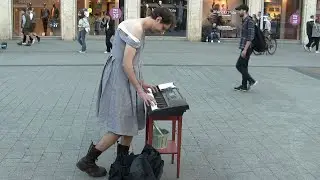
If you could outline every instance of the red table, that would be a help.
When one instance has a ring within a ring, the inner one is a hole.
[[[157,149],[160,153],[161,154],[171,154],[172,156],[172,164],[174,164],[174,159],[175,153],[177,156],[177,178],[179,178],[180,174],[180,166],[181,152],[181,148],[182,120],[182,116],[149,116],[147,117],[146,126],[145,143],[151,145],[152,145],[153,131],[153,122],[156,121],[172,121],[172,140],[168,141],[168,145],[167,148],[163,149]],[[177,143],[176,140],[176,130],[178,124]]]

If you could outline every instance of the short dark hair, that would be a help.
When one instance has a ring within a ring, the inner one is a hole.
[[[172,24],[170,25],[174,24],[174,16],[171,11],[167,8],[161,7],[157,7],[159,8],[156,8],[152,11],[151,16],[154,20],[155,19],[158,17],[162,17],[162,19],[161,23],[166,24]]]
[[[247,13],[249,10],[249,8],[246,4],[242,4],[240,5],[234,9],[238,10],[245,10]]]
[[[310,18],[314,18],[314,15],[311,15]]]

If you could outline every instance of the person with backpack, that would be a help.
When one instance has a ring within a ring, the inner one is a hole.
[[[239,48],[241,51],[240,55],[236,64],[236,67],[238,71],[242,74],[242,84],[239,86],[234,88],[235,90],[242,91],[247,91],[253,86],[257,84],[257,81],[252,78],[248,71],[248,65],[250,57],[253,51],[253,46],[252,42],[254,41],[255,37],[255,23],[252,18],[248,15],[248,11],[249,9],[247,5],[243,4],[239,6],[235,9],[240,12],[239,13],[240,17],[243,19],[241,35]],[[248,85],[249,82],[249,87]]]

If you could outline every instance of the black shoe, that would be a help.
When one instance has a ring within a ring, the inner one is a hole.
[[[249,88],[254,87],[256,84],[257,86],[258,81],[254,81],[249,83]]]
[[[40,37],[38,36],[36,36],[38,42],[40,42]]]
[[[107,172],[105,168],[103,167],[98,166],[95,162],[102,152],[96,149],[92,142],[91,144],[88,151],[88,152],[86,156],[80,159],[80,160],[76,165],[81,171],[86,172],[89,176],[96,177],[102,177],[107,175]]]
[[[243,91],[244,92],[248,91],[248,88],[241,85],[242,86],[235,87],[234,90],[239,91]]]

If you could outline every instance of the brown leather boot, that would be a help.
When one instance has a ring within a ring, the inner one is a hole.
[[[88,152],[86,156],[80,159],[80,160],[76,165],[81,171],[86,172],[89,176],[96,177],[101,177],[106,176],[107,172],[105,168],[103,167],[98,166],[95,162],[102,152],[96,149],[94,144],[92,142],[91,144],[88,151]]]

